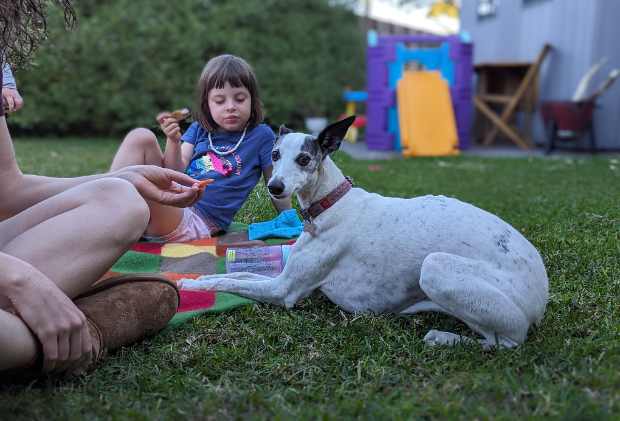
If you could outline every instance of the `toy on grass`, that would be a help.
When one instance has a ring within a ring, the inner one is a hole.
[[[343,98],[346,102],[345,109],[345,113],[340,117],[341,119],[351,115],[356,115],[357,110],[356,103],[361,103],[366,101],[368,97],[367,93],[363,91],[354,91],[346,89],[343,94]],[[366,118],[363,114],[355,118],[355,120],[347,132],[345,139],[346,140],[352,143],[356,142],[359,136],[359,128],[362,128],[366,126]]]

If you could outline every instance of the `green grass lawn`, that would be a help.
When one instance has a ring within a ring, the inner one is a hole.
[[[427,194],[451,195],[493,212],[516,227],[540,250],[546,264],[550,281],[550,299],[542,325],[531,330],[527,342],[516,350],[482,351],[478,346],[461,346],[451,349],[425,347],[421,339],[431,327],[470,334],[468,328],[448,317],[432,314],[405,317],[392,315],[360,316],[343,313],[317,293],[290,311],[267,305],[258,305],[215,316],[201,317],[179,328],[113,354],[93,375],[64,382],[46,381],[27,386],[0,386],[0,419],[27,418],[79,419],[84,418],[180,419],[263,418],[338,419],[342,418],[387,419],[434,418],[465,419],[550,418],[563,419],[620,419],[620,163],[609,158],[508,159],[467,157],[386,161],[355,161],[341,153],[336,155],[337,164],[360,186],[385,195],[406,197]],[[119,142],[106,140],[22,140],[15,142],[23,171],[58,176],[72,176],[105,170]],[[236,219],[247,223],[273,217],[264,186],[257,188]]]

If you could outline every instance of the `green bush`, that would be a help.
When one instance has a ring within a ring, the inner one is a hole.
[[[79,27],[69,33],[63,29],[61,15],[50,17],[50,39],[39,51],[31,68],[15,72],[27,106],[11,118],[12,124],[22,129],[44,132],[118,134],[136,126],[153,126],[155,114],[160,110],[193,105],[195,83],[207,59],[225,52],[239,55],[251,63],[257,74],[268,118],[273,123],[299,124],[303,115],[322,113],[334,117],[342,111],[341,91],[346,84],[362,89],[365,76],[364,54],[365,38],[357,18],[347,9],[328,0],[272,0],[256,1],[234,0],[118,0],[99,2],[89,0],[78,2]]]

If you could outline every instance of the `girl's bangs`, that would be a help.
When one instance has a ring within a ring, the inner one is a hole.
[[[223,66],[216,70],[211,78],[209,78],[208,90],[215,88],[216,89],[222,89],[227,81],[234,88],[243,87],[250,88],[251,84],[249,76],[245,70],[237,66],[227,65],[229,66]]]

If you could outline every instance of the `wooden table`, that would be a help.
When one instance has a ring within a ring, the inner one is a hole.
[[[485,130],[483,144],[490,145],[500,131],[520,147],[526,149],[531,146],[531,130],[532,116],[537,107],[539,94],[538,85],[539,69],[551,47],[546,44],[534,62],[510,62],[480,63],[475,65],[474,69],[478,77],[477,89],[474,101],[477,110],[491,122]],[[527,135],[523,136],[510,122],[517,110],[525,112],[526,120],[525,126]],[[493,110],[502,107],[501,115]]]

